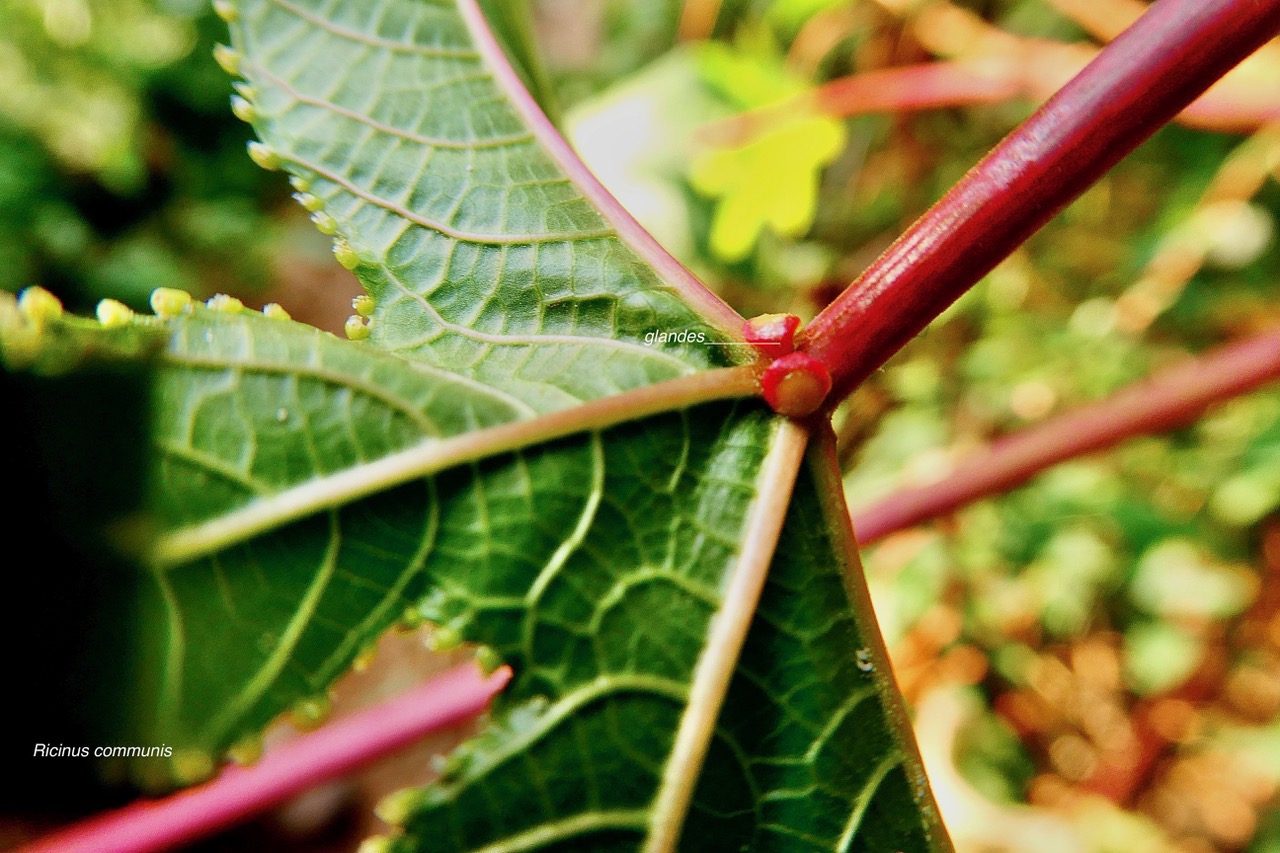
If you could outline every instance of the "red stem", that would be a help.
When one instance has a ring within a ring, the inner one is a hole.
[[[464,723],[482,712],[511,677],[507,667],[486,678],[472,663],[454,668],[390,702],[335,721],[313,733],[279,746],[253,767],[226,769],[215,781],[156,800],[142,800],[115,811],[96,816],[45,837],[22,849],[23,853],[146,853],[169,850],[233,825],[328,780],[337,778],[387,755],[434,732]]]
[[[815,319],[808,329],[808,351],[826,365],[834,380],[833,400],[840,400],[1051,217],[1218,79],[1280,30],[1280,0],[1158,0],[1138,22],[1105,48],[1087,67],[976,166]]]
[[[996,442],[989,449],[959,466],[949,477],[935,484],[900,491],[879,503],[854,513],[854,525],[860,543],[867,544],[928,519],[935,518],[988,495],[1004,492],[1059,462],[1108,447],[1135,436],[1169,430],[1193,422],[1209,405],[1236,397],[1280,377],[1280,328],[1218,349],[1199,359],[1170,369],[1099,402],[1088,405]]]

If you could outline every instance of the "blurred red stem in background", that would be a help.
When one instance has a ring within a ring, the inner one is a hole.
[[[860,543],[865,545],[930,518],[935,518],[981,498],[1006,491],[1059,462],[1093,452],[1135,436],[1159,432],[1190,424],[1210,405],[1235,397],[1280,378],[1280,328],[1220,348],[1187,364],[1181,364],[1103,400],[1059,416],[994,443],[988,450],[965,462],[943,480],[935,484],[902,490],[873,506],[854,512],[854,526]]]
[[[833,401],[844,397],[1036,230],[1235,65],[1280,31],[1280,0],[1159,0],[1137,23],[1099,53],[1098,57],[976,166],[815,319],[808,329],[808,352],[825,364],[834,379]]]
[[[473,663],[449,671],[386,703],[331,723],[318,730],[277,747],[252,767],[231,767],[209,783],[155,800],[142,800],[118,810],[87,819],[22,848],[23,853],[146,853],[169,850],[236,824],[312,788],[379,759],[434,732],[460,725],[482,713],[511,677],[507,667],[485,678]]]

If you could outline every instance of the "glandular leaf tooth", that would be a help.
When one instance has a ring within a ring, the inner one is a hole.
[[[232,48],[223,44],[216,44],[213,50],[213,57],[220,67],[228,74],[234,76],[238,76],[240,72],[240,55]]]
[[[192,748],[182,748],[175,751],[170,760],[170,764],[175,781],[183,785],[192,785],[205,781],[213,776],[216,769],[216,765],[211,755],[203,750]]]
[[[128,325],[133,319],[135,315],[131,308],[116,300],[107,298],[100,301],[96,307],[95,314],[99,322],[105,327],[116,328]]]
[[[220,293],[211,297],[206,301],[206,305],[209,309],[225,313],[238,313],[244,310],[244,306],[241,300],[235,297],[225,294]]]
[[[302,207],[310,212],[316,212],[323,208],[323,200],[316,196],[307,192],[300,191],[295,193],[293,197],[297,200]]]
[[[391,838],[386,836],[370,836],[362,841],[357,849],[357,853],[388,853],[391,851],[393,842]]]
[[[153,311],[158,317],[175,317],[189,310],[193,300],[191,294],[183,290],[162,287],[154,289],[150,297],[150,304]]]
[[[368,669],[376,659],[378,648],[376,642],[371,642],[362,648],[353,661],[352,666],[353,670],[357,672],[362,672]]]
[[[228,751],[227,757],[236,764],[242,766],[249,766],[259,762],[263,752],[263,741],[261,735],[253,734],[243,738],[232,746]]]
[[[482,671],[486,676],[490,675],[497,671],[503,664],[501,656],[493,649],[487,646],[481,646],[476,651],[475,659]]]
[[[293,705],[289,713],[289,717],[292,724],[301,731],[311,731],[323,725],[328,719],[332,712],[332,702],[326,694],[300,700]]]
[[[252,103],[244,97],[234,94],[231,98],[231,108],[234,115],[238,118],[247,123],[252,123],[257,117],[256,111]]]
[[[353,298],[352,303],[353,310],[359,315],[366,318],[371,316],[374,312],[376,305],[375,300],[367,294],[362,294]]]
[[[248,154],[254,162],[262,168],[271,171],[280,170],[282,163],[278,155],[271,148],[260,142],[252,141],[247,144]]]
[[[238,10],[231,0],[214,0],[213,4],[213,8],[218,17],[227,23],[234,23],[238,18]]]
[[[347,320],[344,325],[344,332],[349,339],[355,341],[359,341],[367,339],[370,335],[371,330],[368,321],[363,317],[357,314],[352,314]]]
[[[311,184],[309,180],[303,177],[296,175],[292,175],[289,179],[291,185],[296,191],[306,193],[311,189]]]
[[[433,651],[448,651],[458,648],[463,642],[461,635],[455,630],[446,626],[434,626],[427,640],[428,647]]]
[[[341,266],[348,270],[353,270],[360,265],[361,261],[358,253],[352,247],[346,239],[339,238],[334,241],[333,248],[333,252],[335,257]],[[356,308],[356,311],[364,317],[369,315]]]
[[[338,225],[335,219],[331,215],[321,210],[313,213],[311,217],[312,221],[320,232],[327,235],[332,235],[336,233]]]
[[[60,300],[46,289],[36,286],[32,286],[24,289],[18,297],[18,308],[26,318],[34,322],[41,323],[60,317],[63,312],[63,306]]]
[[[423,797],[422,793],[419,789],[407,788],[393,792],[382,799],[375,807],[375,813],[380,819],[393,826],[402,826],[406,821],[421,804]]]
[[[280,320],[292,320],[289,312],[278,303],[272,302],[263,306],[262,313],[268,318]]]

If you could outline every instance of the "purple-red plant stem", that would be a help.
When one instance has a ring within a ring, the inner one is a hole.
[[[840,400],[1051,217],[1235,65],[1280,31],[1280,0],[1160,0],[976,166],[813,321],[808,330],[808,351],[826,365],[834,380],[833,400]]]
[[[954,472],[936,484],[903,490],[874,505],[854,513],[854,525],[859,542],[867,545],[892,533],[949,512],[985,496],[1000,493],[1023,482],[1054,464],[1114,445],[1131,437],[1169,430],[1195,421],[1207,406],[1236,397],[1280,377],[1280,328],[1220,348],[1191,362],[1173,367],[1099,402],[1087,405],[995,442],[988,449],[962,463]]]
[[[473,663],[455,668],[386,703],[333,722],[320,729],[275,748],[253,767],[230,767],[212,782],[156,800],[144,800],[65,828],[22,848],[22,853],[148,853],[169,850],[235,824],[311,788],[381,758],[432,733],[462,724],[480,714],[511,677],[507,667],[486,678]]]

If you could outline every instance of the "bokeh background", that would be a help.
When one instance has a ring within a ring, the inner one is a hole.
[[[1280,851],[1280,390],[1271,387],[1216,408],[1191,428],[1058,466],[1024,487],[884,540],[865,551],[866,572],[945,817],[961,851]],[[536,0],[537,30],[566,129],[591,167],[650,230],[744,315],[783,310],[811,317],[1050,90],[1075,61],[1136,11],[1126,0],[722,0]],[[902,487],[935,481],[993,438],[1045,420],[1212,346],[1280,323],[1280,184],[1280,47],[1273,43],[1220,101],[1221,121],[1165,128],[998,268],[857,392],[836,416],[850,504],[857,510]],[[202,0],[0,0],[0,289],[44,285],[81,313],[108,296],[142,309],[155,286],[237,294],[250,305],[279,300],[299,319],[338,330],[356,289],[279,176],[259,171],[244,153],[250,131],[229,112],[230,81],[210,56],[225,29]],[[348,849],[370,796],[406,781],[384,769],[381,782],[354,779],[207,849]],[[848,79],[940,60],[953,64],[860,88]],[[342,689],[359,704],[388,689],[365,676]],[[425,663],[413,649],[386,656],[420,678]]]

